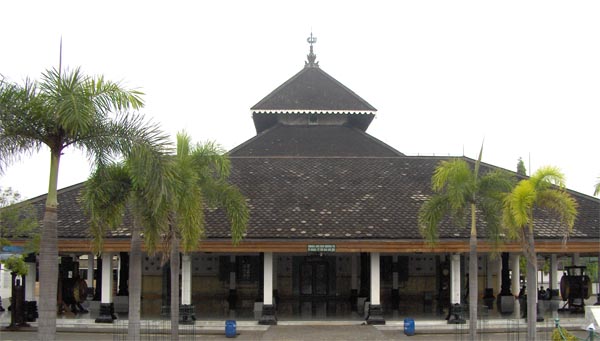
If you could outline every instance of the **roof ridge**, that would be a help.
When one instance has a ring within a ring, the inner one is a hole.
[[[230,154],[229,158],[244,159],[309,159],[425,159],[447,159],[452,157],[444,156],[409,156],[405,155],[389,156],[302,156],[280,155],[266,155],[238,156],[231,156]]]
[[[253,137],[245,141],[228,151],[229,158],[230,157],[235,157],[231,155],[231,154],[236,152],[249,144],[265,134],[272,130],[276,127],[282,125],[279,123],[276,124],[258,133]]]
[[[402,156],[405,156],[405,154],[399,151],[393,147],[382,141],[362,130],[354,127],[351,127],[354,129],[358,131],[364,135],[365,137],[370,139],[374,142],[379,144],[389,149]]]
[[[266,96],[253,106],[249,109],[254,110],[255,110],[255,108],[265,102],[269,99],[274,96],[275,93],[286,86],[294,80],[299,77],[299,75],[306,71],[309,68],[303,68],[286,81],[282,83],[282,84],[272,91]]]
[[[83,182],[78,183],[65,187],[61,188],[57,190],[57,195],[61,194],[61,193],[70,191],[84,186],[86,182],[87,181],[83,181]],[[32,203],[37,202],[44,199],[46,197],[47,197],[48,193],[46,193],[37,196],[33,198],[28,199],[22,202],[27,202]]]
[[[374,111],[378,110],[352,90],[336,79],[320,68],[317,69],[329,78],[338,85],[340,86],[365,104],[369,107]]]
[[[530,178],[530,176],[520,174],[513,170],[487,163],[482,161],[481,164],[489,168],[503,170],[501,171],[506,171],[516,176],[519,180],[526,179]],[[570,193],[569,194],[588,199],[592,199],[600,203],[600,199],[590,195],[585,194],[569,188],[565,186],[565,190]],[[467,161],[472,163],[476,163],[476,159],[474,159],[464,155],[456,158],[463,158]]]

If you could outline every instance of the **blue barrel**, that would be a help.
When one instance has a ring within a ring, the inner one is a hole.
[[[409,336],[413,336],[415,333],[415,326],[414,319],[410,318],[406,318],[405,320],[404,318],[404,331],[405,335]]]
[[[234,320],[226,320],[225,327],[225,334],[227,338],[232,338],[236,337],[236,321]]]

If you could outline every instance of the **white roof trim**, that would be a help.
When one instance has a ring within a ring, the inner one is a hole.
[[[372,111],[364,110],[366,111],[346,110],[306,110],[295,109],[291,110],[251,110],[251,113],[270,114],[335,114],[347,114],[354,115],[352,114],[364,115],[368,115],[370,114],[375,115],[377,111]]]

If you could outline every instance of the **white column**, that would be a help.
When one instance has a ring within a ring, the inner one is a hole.
[[[113,287],[112,264],[112,253],[106,252],[102,254],[102,282],[101,303],[108,304],[113,302]]]
[[[116,280],[117,286],[117,292],[119,289],[119,285],[121,282],[121,268],[122,262],[121,253],[118,253],[117,256],[117,272],[116,270],[117,276],[117,282]]]
[[[236,273],[234,268],[232,268],[230,269],[229,278],[229,289],[231,290],[235,290],[236,288]],[[232,255],[231,257],[230,255],[230,265],[235,265],[236,261],[236,257]]]
[[[549,285],[550,289],[555,289],[559,288],[557,278],[557,271],[558,265],[557,258],[556,254],[552,254],[550,260],[550,266]]]
[[[358,269],[358,263],[357,258],[358,256],[353,254],[352,256],[351,254],[351,289],[354,290],[358,290],[358,275],[357,277]]]
[[[263,281],[263,298],[264,296],[263,305],[273,305],[273,252],[264,252],[264,269],[263,274],[264,272]]]
[[[380,305],[380,253],[376,252],[370,253],[370,305]]]
[[[26,279],[25,288],[26,286],[25,299],[27,301],[35,301],[35,295],[36,273],[36,263],[34,262],[32,263],[26,263],[28,268],[28,274],[26,275]]]
[[[91,288],[95,286],[93,282],[94,274],[94,254],[90,254],[92,253],[88,254],[88,263],[87,282],[87,286]]]
[[[575,266],[579,266],[580,264],[580,254],[578,253],[574,253],[572,256],[572,265]]]
[[[460,254],[452,254],[451,256],[450,291],[450,296],[451,304],[461,304],[461,287],[460,264]]]
[[[396,255],[394,255],[392,260],[393,264],[392,283],[392,288],[393,290],[397,290],[399,285],[398,280],[398,266],[397,268],[398,262],[398,256]]]
[[[520,264],[519,260],[520,258],[520,254],[518,253],[514,253],[510,255],[510,257],[512,274],[511,279],[511,289],[513,296],[518,296],[518,295],[520,291]]]
[[[192,260],[190,254],[182,254],[182,270],[181,277],[182,275],[181,284],[182,291],[181,304],[184,305],[191,305],[192,301]]]
[[[277,256],[274,256],[273,259],[273,290],[277,290],[278,289],[277,284],[278,270],[277,272],[278,267],[278,263]]]

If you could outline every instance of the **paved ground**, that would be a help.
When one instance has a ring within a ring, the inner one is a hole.
[[[432,334],[418,333],[413,336],[406,336],[402,330],[381,330],[375,327],[366,325],[334,326],[329,325],[325,326],[272,326],[265,330],[248,331],[242,330],[234,340],[305,340],[309,341],[326,340],[405,340],[451,341],[462,341],[468,339],[466,334]],[[74,332],[59,332],[56,340],[81,340],[98,341],[121,340],[107,331],[96,331],[92,333]],[[525,341],[525,334],[490,333],[480,334],[479,341]],[[18,341],[37,340],[37,334],[33,331],[8,332],[1,330],[0,335],[0,341]],[[179,340],[233,340],[225,337],[224,332],[210,331],[201,331],[195,338],[191,335],[182,335]],[[149,336],[144,340],[169,340],[168,335],[157,335]],[[537,336],[540,341],[551,340],[548,332],[540,331]],[[574,334],[583,339],[587,336],[587,332],[575,329]]]
[[[468,340],[468,325],[448,325],[444,319],[415,319],[416,336],[408,336],[404,334],[402,317],[395,317],[386,321],[386,325],[380,326],[363,325],[361,320],[336,320],[302,321],[281,320],[277,326],[262,326],[257,324],[255,320],[237,320],[237,340],[305,340],[309,341],[328,340],[396,340],[459,341]],[[57,340],[119,341],[126,340],[127,319],[121,317],[112,324],[97,324],[91,313],[78,316],[62,315],[57,320]],[[478,341],[525,341],[525,319],[499,319],[479,320],[477,327],[488,332],[479,334]],[[225,320],[199,320],[193,325],[180,325],[181,335],[180,340],[232,340],[224,337]],[[0,341],[23,340],[37,340],[36,328],[38,322],[33,322],[31,328],[17,332],[3,330],[10,322],[9,312],[0,313]],[[143,340],[170,341],[170,335],[166,333],[171,323],[167,320],[142,320],[142,331],[161,330],[162,334],[143,334]],[[580,328],[589,324],[582,315],[569,315],[561,316],[560,323],[581,339],[585,339],[588,333]],[[554,325],[554,319],[549,317],[543,322],[538,323],[538,341],[551,341],[551,330]]]

